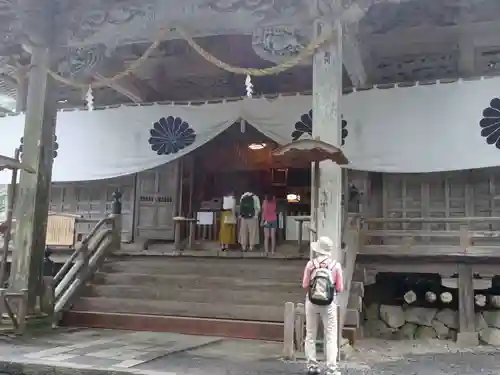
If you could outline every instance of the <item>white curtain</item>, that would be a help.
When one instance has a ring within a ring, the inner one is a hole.
[[[413,173],[446,171],[496,166],[500,165],[500,150],[495,144],[487,144],[485,136],[490,135],[490,143],[500,139],[500,100],[493,100],[500,96],[500,77],[482,80],[389,89],[376,89],[349,94],[342,98],[341,109],[348,131],[343,148],[350,161],[349,168],[368,171]],[[172,105],[124,106],[102,110],[60,112],[57,119],[58,155],[54,162],[53,181],[94,180],[121,176],[156,167],[182,156],[212,139],[241,118],[280,144],[288,143],[295,137],[310,137],[311,121],[309,114],[312,105],[311,96],[280,96],[274,99],[246,99],[235,102],[190,106]],[[0,118],[0,154],[11,156],[18,146],[24,130],[24,115]],[[0,184],[8,183],[11,177],[3,171],[0,175]],[[151,130],[156,127],[158,131],[153,131],[154,150],[150,144]],[[485,115],[482,126],[487,126],[484,131],[479,124]]]

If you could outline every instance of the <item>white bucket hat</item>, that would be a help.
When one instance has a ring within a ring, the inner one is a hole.
[[[321,255],[330,256],[333,250],[333,242],[329,237],[323,236],[324,237],[320,237],[318,241],[311,243],[311,249],[316,253]]]

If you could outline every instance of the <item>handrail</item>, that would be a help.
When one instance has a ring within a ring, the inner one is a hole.
[[[66,262],[63,266],[58,272],[54,278],[54,285],[60,282],[71,266],[79,254],[85,251],[91,238],[94,237],[98,230],[104,225],[110,223],[111,217],[105,217],[99,221],[95,227],[88,233],[81,243]]]
[[[444,230],[404,230],[406,229],[398,230],[382,230],[384,229],[376,230],[370,230],[363,231],[363,235],[371,237],[446,237],[444,238],[453,237],[459,237],[463,235],[465,231],[451,230],[448,231]],[[487,238],[496,238],[500,237],[500,231],[492,230],[493,231],[477,230],[467,230],[467,232],[470,237]]]
[[[121,193],[114,193],[115,200],[113,203],[113,214],[99,220],[93,219],[78,219],[79,222],[97,223],[85,237],[55,276],[52,281],[52,293],[53,303],[52,307],[54,316],[53,324],[57,325],[62,313],[72,302],[77,295],[79,291],[100,266],[108,254],[120,246],[121,228]]]
[[[375,218],[365,217],[364,220],[367,224],[374,223],[382,223],[380,224],[389,223],[466,223],[489,222],[500,222],[500,217],[443,217],[439,218],[429,217],[405,218]]]
[[[74,267],[75,271],[71,278],[68,278],[68,282],[62,290],[58,293],[56,293],[54,311],[56,318],[72,301],[80,287],[84,286],[88,278],[93,274],[109,251],[110,248],[113,243],[113,230],[106,230],[102,240],[98,244],[92,257],[86,261],[77,262]]]
[[[112,229],[107,229],[100,232],[98,236],[96,236],[95,246],[90,249],[88,247],[82,246],[81,249],[85,249],[78,254],[82,254],[82,259],[75,260],[77,262],[72,263],[70,268],[65,273],[60,281],[57,283],[54,282],[55,289],[54,296],[57,300],[65,291],[69,286],[70,284],[79,273],[85,270],[81,269],[88,265],[88,260],[90,256],[94,253],[97,248],[112,231]]]

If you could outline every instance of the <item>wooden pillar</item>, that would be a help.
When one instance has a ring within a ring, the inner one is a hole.
[[[333,31],[333,39],[314,54],[313,63],[313,98],[312,102],[313,120],[313,138],[318,139],[339,147],[341,142],[341,115],[339,106],[342,93],[342,27],[339,21],[331,24],[331,20],[325,21],[321,19],[317,19],[314,24],[314,37],[316,38],[325,32]],[[317,237],[328,236],[334,241],[334,249],[340,249],[341,237],[342,207],[341,203],[342,191],[342,172],[340,167],[331,161],[320,162],[319,171],[319,202],[315,202],[313,207],[318,206],[318,212],[313,217],[317,216]],[[340,254],[331,254],[338,259]]]
[[[17,227],[15,237],[16,252],[13,252],[9,289],[15,292],[19,292],[24,289],[28,289],[28,313],[34,313],[37,296],[41,293],[47,219],[49,206],[51,180],[52,174],[54,137],[57,110],[55,99],[52,95],[54,82],[48,78],[47,70],[52,66],[51,61],[53,54],[52,39],[48,34],[37,39],[37,46],[31,46],[31,68],[29,74],[29,80],[24,135],[24,143],[22,161],[36,169],[36,174],[28,174],[21,171],[19,189],[19,198],[16,204]],[[43,22],[51,22],[50,17],[44,18],[44,12],[39,15]]]
[[[459,316],[459,331],[457,335],[457,344],[465,346],[471,346],[478,345],[479,341],[475,325],[475,315],[474,306],[475,304],[474,297],[473,276],[471,264],[458,264],[458,294]]]

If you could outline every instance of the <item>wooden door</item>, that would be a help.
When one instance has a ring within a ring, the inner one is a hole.
[[[179,181],[178,168],[179,162],[175,161],[151,170],[142,172],[138,174],[137,189],[137,208],[138,212],[137,221],[137,234],[139,238],[145,239],[174,240],[174,224],[173,219],[177,212],[177,200]]]

